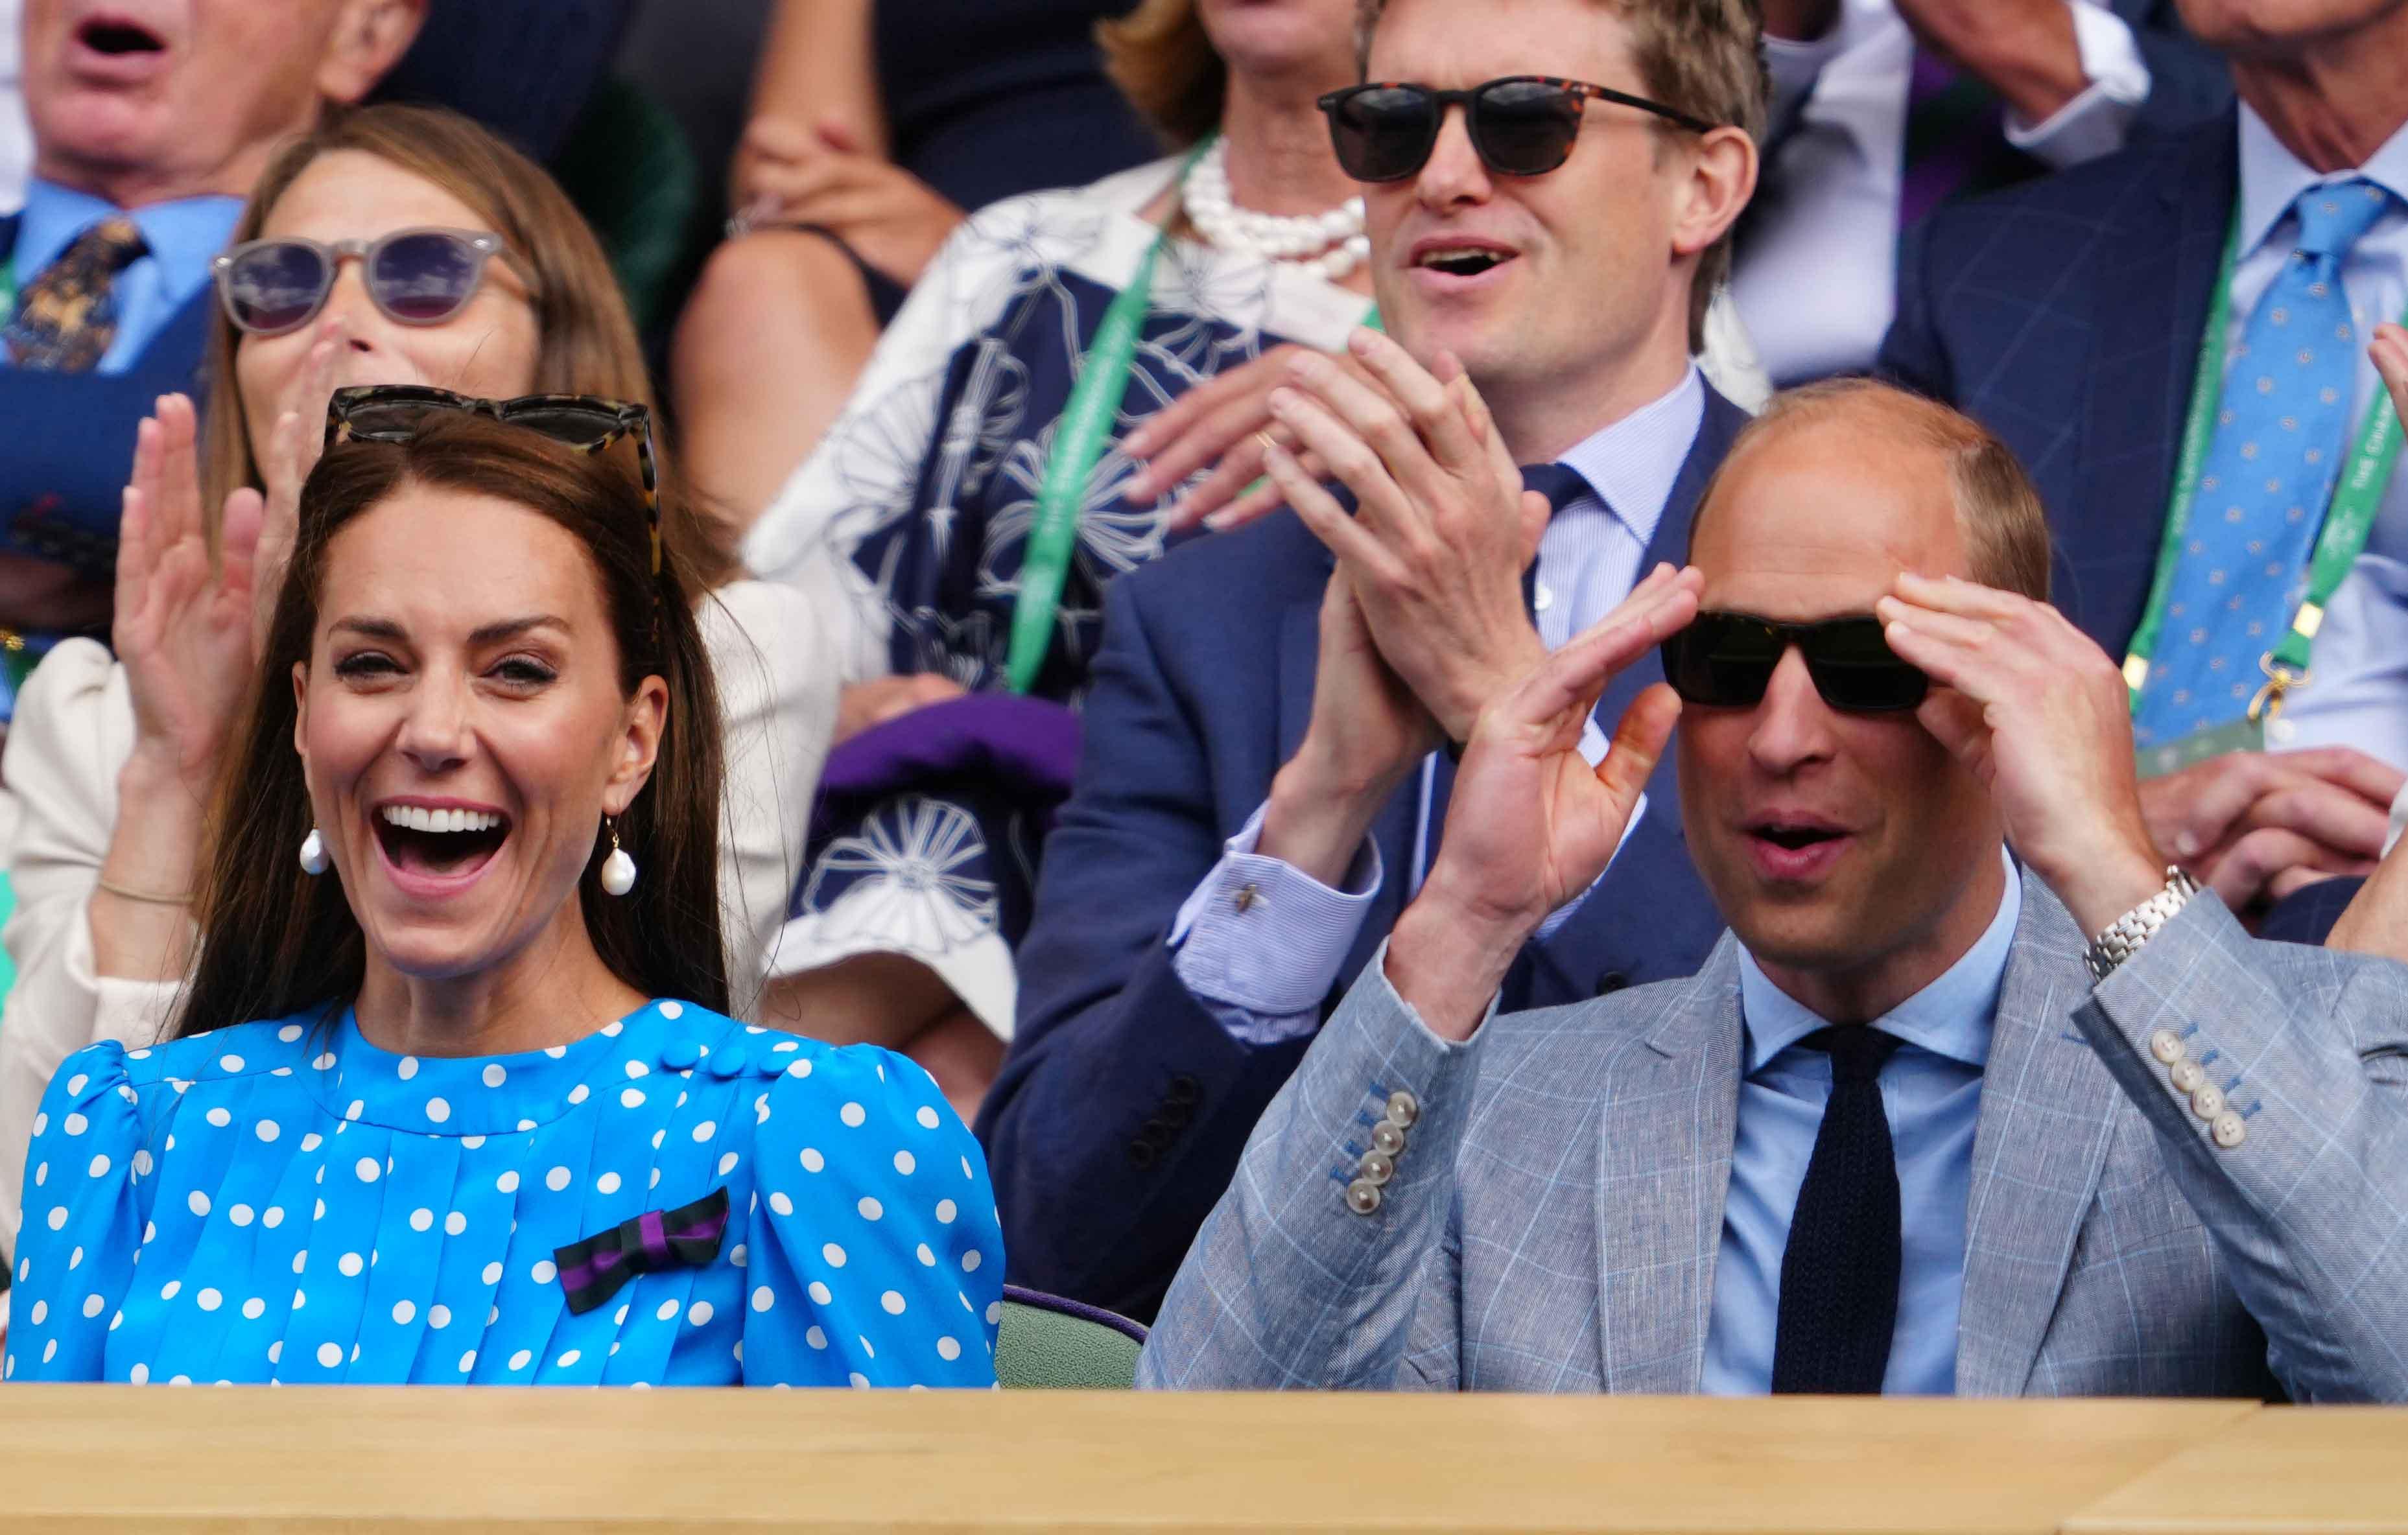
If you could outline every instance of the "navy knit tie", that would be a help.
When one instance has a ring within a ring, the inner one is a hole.
[[[1772,1392],[1809,1394],[1878,1394],[1882,1388],[1895,1325],[1901,1258],[1899,1191],[1894,1149],[1877,1082],[1882,1066],[1901,1040],[1862,1025],[1818,1029],[1799,1041],[1806,1048],[1827,1051],[1832,1059],[1833,1083],[1792,1221],[1782,1267]]]

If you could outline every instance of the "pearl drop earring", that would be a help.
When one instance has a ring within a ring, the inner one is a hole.
[[[305,839],[299,851],[298,860],[304,871],[312,876],[322,875],[331,865],[320,830],[313,826]]]
[[[631,891],[637,880],[638,867],[633,857],[621,848],[614,819],[606,817],[606,828],[610,839],[612,851],[604,861],[600,873],[600,882],[606,892],[614,897],[624,897]]]

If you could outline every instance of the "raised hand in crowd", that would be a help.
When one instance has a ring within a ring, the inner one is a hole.
[[[1473,1033],[1519,952],[1550,914],[1591,886],[1612,860],[1677,722],[1681,701],[1661,682],[1641,692],[1623,715],[1604,760],[1593,768],[1579,750],[1585,727],[1609,680],[1694,619],[1704,578],[1695,569],[1659,566],[1604,620],[1562,648],[1480,713],[1456,778],[1440,847],[1422,893],[1398,922],[1386,963],[1389,981],[1440,1037],[1460,1040]]]
[[[1133,505],[1167,495],[1209,464],[1212,471],[1184,494],[1169,512],[1168,527],[1175,531],[1201,524],[1218,532],[1242,525],[1286,505],[1284,495],[1266,478],[1265,451],[1272,444],[1297,450],[1297,438],[1272,415],[1270,395],[1289,383],[1294,363],[1307,355],[1326,355],[1293,343],[1269,348],[1253,360],[1197,384],[1152,416],[1122,440],[1121,450],[1142,465],[1124,488]],[[1308,479],[1317,481],[1326,477],[1327,466],[1307,451],[1299,458]],[[1373,377],[1350,356],[1329,359],[1369,385]]]
[[[1451,354],[1435,359],[1444,382],[1383,334],[1358,328],[1348,346],[1369,378],[1310,352],[1290,360],[1290,384],[1269,396],[1271,411],[1356,499],[1356,515],[1345,517],[1333,497],[1282,481],[1297,513],[1349,570],[1370,633],[1386,659],[1454,741],[1467,740],[1481,707],[1533,670],[1545,649],[1526,610],[1522,582],[1548,518],[1546,497],[1527,491],[1478,395]]]
[[[1954,577],[1933,580],[1908,573],[1875,605],[1891,649],[1937,682],[1917,710],[1917,720],[1990,790],[2015,854],[2056,892],[2086,931],[2100,932],[2160,887],[2166,876],[2141,804],[2127,693],[2119,670],[2106,653],[2051,606]]]
[[[2023,122],[2036,124],[2045,122],[2087,88],[2069,0],[1892,0],[1896,10],[1923,46],[1947,58],[1991,87]],[[1764,0],[1765,31],[1769,36],[1796,40],[1819,37],[1839,22],[1841,0]]]
[[[754,226],[771,222],[810,225],[830,231],[865,262],[905,288],[914,283],[966,214],[922,180],[866,146],[855,129],[831,116],[808,128],[781,118],[756,118],[747,129],[732,174],[732,197],[741,215]]]
[[[920,673],[887,676],[848,685],[841,690],[833,740],[838,744],[865,731],[929,706],[963,696],[966,689],[943,673]]]
[[[2369,873],[2383,846],[2388,807],[2404,782],[2401,772],[2354,748],[2329,747],[2293,752],[2229,753],[2141,783],[2141,801],[2152,836],[2169,858],[2221,895],[2236,912],[2281,899],[2323,878]]]

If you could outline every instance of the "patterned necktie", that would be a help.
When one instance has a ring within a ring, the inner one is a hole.
[[[1882,1388],[1895,1325],[1901,1260],[1899,1189],[1894,1150],[1877,1081],[1882,1066],[1901,1041],[1865,1025],[1817,1029],[1799,1042],[1831,1054],[1833,1083],[1793,1216],[1783,1260],[1771,1389],[1774,1393],[1878,1394]]]
[[[69,372],[91,371],[108,349],[118,330],[113,282],[125,268],[147,252],[145,238],[131,220],[118,215],[88,228],[50,265],[22,290],[16,313],[6,326],[5,338],[12,361],[18,367]]]
[[[2292,206],[2299,230],[2297,250],[2256,305],[2225,370],[2215,431],[2187,517],[2186,548],[2172,579],[2164,622],[2135,716],[2135,737],[2142,747],[2159,746],[2241,719],[2264,679],[2259,663],[2289,623],[2302,595],[2310,557],[2345,454],[2359,345],[2340,272],[2349,251],[2392,203],[2389,192],[2363,179],[2308,188]]]

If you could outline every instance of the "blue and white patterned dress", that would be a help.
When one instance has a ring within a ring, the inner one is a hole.
[[[882,1050],[831,1046],[745,1026],[698,1006],[661,1000],[566,1047],[494,1058],[398,1057],[366,1042],[349,1011],[238,1026],[138,1051],[105,1041],[70,1056],[47,1092],[27,1162],[6,1375],[10,1380],[329,1384],[991,1385],[1003,1265],[991,1186],[979,1147],[920,1069]],[[724,1188],[728,1221],[712,1259],[638,1273],[598,1307],[571,1313],[554,1254],[645,1214],[693,1204]]]
[[[842,415],[754,525],[744,552],[754,571],[806,590],[836,641],[848,683],[889,674],[940,673],[973,692],[1001,690],[1025,555],[1058,426],[1104,314],[1161,233],[1144,210],[1175,180],[1183,161],[1171,158],[1075,188],[1003,200],[976,212],[950,238],[882,337]],[[796,973],[865,952],[904,953],[928,965],[996,1032],[1009,1034],[1016,988],[1010,949],[1024,925],[1046,815],[975,779],[893,796],[816,840],[790,925],[774,948],[771,973]],[[1123,488],[1139,466],[1119,442],[1180,395],[1286,340],[1335,351],[1372,302],[1305,267],[1180,239],[1163,249],[1125,393],[1086,484],[1051,652],[1032,696],[1076,708],[1101,635],[1104,591],[1116,577],[1162,556],[1176,539],[1166,525],[1169,504],[1129,500]]]

